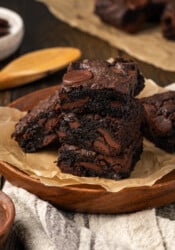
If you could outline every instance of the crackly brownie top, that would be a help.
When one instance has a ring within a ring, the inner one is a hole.
[[[92,60],[86,59],[75,62],[70,64],[68,68],[68,72],[64,75],[63,80],[64,87],[68,90],[74,88],[81,87],[91,89],[112,89],[123,93],[128,94],[134,95],[139,93],[144,86],[144,81],[143,77],[140,73],[136,63],[130,60],[126,60],[121,58],[116,58],[111,63],[103,60]]]
[[[163,93],[154,95],[149,97],[144,98],[140,101],[143,103],[145,111],[146,118],[148,122],[151,126],[155,127],[155,133],[165,134],[172,131],[173,128],[174,130],[175,124],[175,91],[170,91]]]

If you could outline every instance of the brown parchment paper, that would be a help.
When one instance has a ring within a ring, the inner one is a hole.
[[[162,35],[161,31],[160,26],[158,26],[142,31],[138,34],[131,35],[123,32],[113,27],[103,23],[93,12],[95,0],[87,0],[89,1],[81,0],[37,0],[46,4],[52,13],[61,20],[71,25],[72,26],[96,36],[108,42],[113,46],[123,50],[132,56],[138,59],[148,63],[165,70],[171,71],[175,71],[175,42],[166,40]]]
[[[63,186],[77,184],[92,184],[99,185],[112,192],[116,192],[126,187],[151,186],[159,179],[174,169],[175,169],[175,154],[169,154],[156,147],[148,141],[144,139],[144,149],[141,156],[141,160],[137,163],[135,168],[131,175],[131,177],[127,179],[117,181],[100,178],[80,177],[61,173],[55,162],[58,156],[57,150],[43,150],[38,153],[24,153],[15,141],[11,137],[12,132],[14,131],[14,127],[17,122],[25,113],[13,108],[5,107],[0,107],[0,129],[1,133],[0,140],[0,160],[11,164],[20,170],[31,176],[40,180],[43,184],[51,186]],[[169,89],[175,90],[175,84],[169,86],[165,88],[161,88],[152,81],[147,79],[145,88],[138,97],[148,96],[157,93],[165,91]]]

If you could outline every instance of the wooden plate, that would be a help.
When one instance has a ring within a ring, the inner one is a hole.
[[[175,201],[175,170],[160,180],[150,187],[146,186],[131,188],[127,188],[115,193],[105,191],[104,189],[97,186],[87,185],[80,185],[65,187],[49,187],[41,184],[39,180],[34,179],[6,163],[0,162],[0,171],[8,181],[15,185],[23,188],[45,200],[46,200],[54,204],[58,207],[65,210],[81,212],[98,213],[123,213],[136,211],[144,209],[168,204]],[[30,109],[39,102],[38,98],[43,99],[60,87],[58,86],[52,87],[34,92],[17,100],[10,104],[11,107],[15,107],[23,111]]]
[[[15,209],[13,203],[9,197],[4,193],[0,191],[0,248],[1,248],[6,239],[8,235],[14,220],[15,214]]]

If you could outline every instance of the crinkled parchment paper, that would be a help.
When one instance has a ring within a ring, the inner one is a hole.
[[[175,42],[166,40],[162,35],[160,28],[158,26],[142,31],[138,34],[131,35],[123,32],[113,27],[103,23],[93,12],[94,8],[94,4],[95,0],[87,0],[89,1],[81,0],[37,0],[44,3],[45,3],[53,14],[60,19],[65,22],[72,26],[96,36],[108,42],[113,46],[123,50],[132,56],[138,59],[148,63],[165,70],[171,71],[175,71]]]
[[[169,154],[161,150],[148,141],[144,139],[144,150],[141,156],[141,160],[137,163],[135,168],[131,175],[131,177],[127,179],[117,181],[99,178],[81,177],[61,173],[55,162],[58,156],[57,150],[43,150],[38,153],[24,153],[15,141],[11,137],[12,132],[14,131],[14,127],[17,122],[25,113],[13,108],[4,107],[0,107],[0,131],[2,131],[0,138],[0,160],[7,162],[29,175],[38,179],[46,185],[53,186],[63,186],[83,183],[86,184],[91,184],[100,185],[109,191],[116,192],[126,187],[135,187],[147,185],[152,185],[159,179],[168,173],[175,169],[175,154]],[[139,97],[148,96],[152,94],[161,92],[167,90],[164,88],[159,88],[156,84],[149,80],[146,84],[145,88],[139,96]],[[175,84],[166,88],[175,90]]]

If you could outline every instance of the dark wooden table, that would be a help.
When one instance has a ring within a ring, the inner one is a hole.
[[[57,46],[68,46],[77,47],[81,49],[83,58],[101,58],[106,59],[110,57],[114,57],[118,55],[123,55],[127,56],[125,53],[112,47],[105,42],[99,39],[82,32],[76,29],[71,28],[70,26],[60,21],[50,14],[47,8],[42,4],[33,0],[1,0],[0,5],[16,11],[21,15],[24,21],[25,25],[25,34],[24,39],[20,48],[15,54],[6,60],[0,63],[1,68],[16,57],[27,52],[43,48]],[[55,74],[44,79],[25,86],[16,88],[6,91],[0,91],[0,105],[4,106],[17,98],[35,90],[59,83],[65,70],[63,70]],[[161,85],[165,85],[172,82],[175,82],[175,73],[163,71],[163,70],[156,68],[143,62],[138,61],[139,66],[146,78],[151,78]]]

